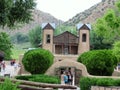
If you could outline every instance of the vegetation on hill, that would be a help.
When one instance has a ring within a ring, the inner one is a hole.
[[[102,17],[104,13],[105,13],[108,8],[114,8],[115,2],[119,0],[102,0],[101,2],[84,11],[79,13],[76,15],[71,19],[64,23],[64,25],[73,25],[73,26],[81,22],[82,23],[94,23],[98,18]]]

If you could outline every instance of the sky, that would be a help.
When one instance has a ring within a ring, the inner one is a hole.
[[[37,9],[50,14],[56,18],[61,20],[66,21],[70,19],[77,14],[87,9],[88,9],[94,5],[100,2],[102,0],[36,0],[37,4],[36,9],[37,7]]]

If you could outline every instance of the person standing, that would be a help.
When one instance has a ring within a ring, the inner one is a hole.
[[[68,84],[68,80],[69,76],[68,78],[68,72],[65,72],[64,79],[64,83],[67,84]]]
[[[64,79],[64,75],[65,77],[64,71],[61,71],[61,84],[65,84]]]

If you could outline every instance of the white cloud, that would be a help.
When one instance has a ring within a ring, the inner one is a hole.
[[[49,13],[55,17],[64,21],[66,21],[76,15],[76,14],[81,12],[89,8],[97,3],[101,1],[102,0],[36,0],[37,4],[37,9],[38,9],[45,12]]]

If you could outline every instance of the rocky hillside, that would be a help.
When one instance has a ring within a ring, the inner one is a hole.
[[[103,16],[103,15],[108,8],[114,8],[115,2],[118,0],[102,0],[101,2],[95,5],[88,9],[83,12],[78,13],[78,14],[71,19],[64,23],[66,25],[75,25],[81,22],[84,23],[92,23],[96,21],[96,19],[102,16]]]
[[[63,23],[63,21],[59,20],[51,15],[47,13],[43,12],[39,10],[34,10],[33,13],[33,21],[30,22],[30,23],[22,25],[22,26],[14,30],[9,30],[9,28],[5,28],[4,31],[6,31],[10,34],[13,34],[17,32],[28,33],[29,29],[30,31],[31,29],[37,27],[35,26],[39,26],[43,23],[49,22],[54,23],[57,25]],[[1,31],[4,29],[0,29]]]

